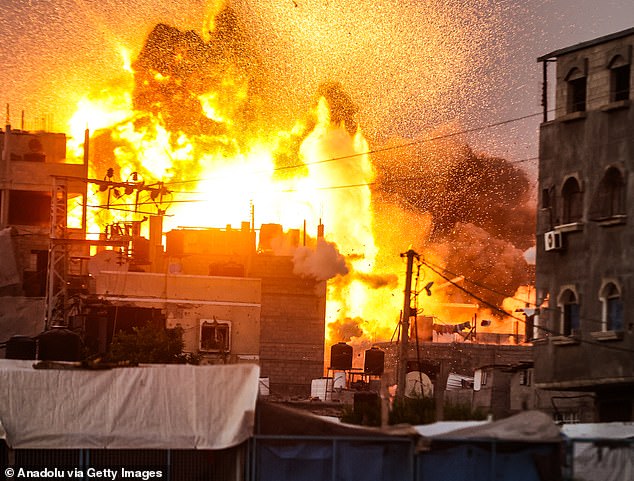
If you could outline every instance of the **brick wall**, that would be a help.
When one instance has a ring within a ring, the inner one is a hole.
[[[248,277],[260,278],[262,282],[260,349],[261,377],[269,377],[271,395],[281,397],[310,395],[311,380],[323,376],[326,284],[310,278],[301,277],[293,273],[292,257],[265,255],[259,255],[254,259]]]

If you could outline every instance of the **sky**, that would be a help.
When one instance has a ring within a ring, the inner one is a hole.
[[[372,143],[379,144],[391,137],[414,139],[440,131],[467,130],[539,113],[541,69],[535,58],[557,49],[634,26],[634,2],[626,0],[523,0],[385,0],[380,2],[364,0],[229,0],[248,34],[256,41],[269,82],[264,95],[273,116],[288,128],[310,103],[321,81],[339,80],[359,107],[359,121]],[[25,110],[26,128],[64,131],[77,102],[84,96],[97,92],[121,76],[123,46],[134,58],[149,31],[160,21],[184,30],[201,32],[205,17],[218,6],[203,0],[4,0],[0,5],[0,63],[3,77],[0,83],[0,103],[10,104],[12,125],[19,127],[20,111]],[[480,130],[464,137],[475,149],[525,164],[528,170],[534,169],[540,119],[537,115],[526,120]]]

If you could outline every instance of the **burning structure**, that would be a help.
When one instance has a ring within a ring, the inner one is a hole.
[[[3,336],[9,337],[14,334],[37,335],[44,327],[46,290],[51,228],[51,201],[55,191],[52,178],[67,178],[65,194],[60,203],[86,202],[86,183],[80,179],[87,178],[88,164],[82,157],[75,164],[68,160],[66,154],[66,138],[65,134],[33,133],[22,130],[12,130],[8,124],[0,133],[0,141],[2,148],[0,167],[0,316],[3,322]],[[80,222],[68,226],[67,233],[68,238],[85,239],[85,233]]]
[[[434,292],[415,311],[467,337],[466,322],[484,318],[492,320],[485,328],[518,340],[516,324],[495,308],[532,279],[522,252],[531,245],[532,215],[527,177],[509,162],[479,154],[448,139],[432,141],[441,132],[415,143],[390,142],[372,149],[360,129],[356,104],[340,83],[324,81],[303,118],[286,130],[273,126],[262,100],[267,86],[260,64],[259,48],[230,7],[222,8],[202,35],[159,24],[151,31],[135,60],[126,59],[123,76],[100,92],[81,101],[71,123],[70,157],[86,155],[88,172],[75,176],[88,181],[83,201],[59,204],[87,233],[92,250],[72,253],[65,248],[51,247],[48,263],[61,268],[67,258],[84,276],[93,272],[94,285],[78,281],[77,289],[86,288],[110,304],[103,309],[96,303],[77,316],[92,334],[96,350],[101,350],[125,316],[134,323],[153,322],[184,326],[187,348],[232,361],[260,359],[264,375],[281,376],[289,359],[309,378],[322,375],[324,342],[351,341],[361,349],[392,336],[402,304],[403,265],[397,255],[408,243],[424,246],[420,283],[437,282]],[[75,316],[64,276],[50,277],[48,321]],[[69,225],[51,223],[52,246],[65,243],[70,236]],[[322,223],[328,227],[324,235],[310,236],[306,233]],[[238,228],[214,229],[251,217]],[[83,133],[87,124],[92,130],[89,143]],[[262,227],[257,240],[255,216]],[[529,296],[517,301],[523,308]],[[291,229],[283,236],[281,225]]]

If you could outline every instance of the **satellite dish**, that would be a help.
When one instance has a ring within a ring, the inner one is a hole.
[[[433,397],[433,385],[429,377],[424,373],[417,371],[413,371],[406,374],[405,396],[410,398]]]
[[[128,263],[126,258],[119,253],[112,250],[106,250],[98,253],[90,258],[88,265],[88,271],[90,275],[94,277],[105,271],[124,272],[128,272]]]

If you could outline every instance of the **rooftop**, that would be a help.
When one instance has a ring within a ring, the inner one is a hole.
[[[614,40],[625,37],[630,35],[634,35],[634,27],[633,27],[614,33],[587,41],[576,44],[571,46],[556,50],[552,52],[542,56],[537,59],[538,62],[543,62],[567,54],[590,47]]]

